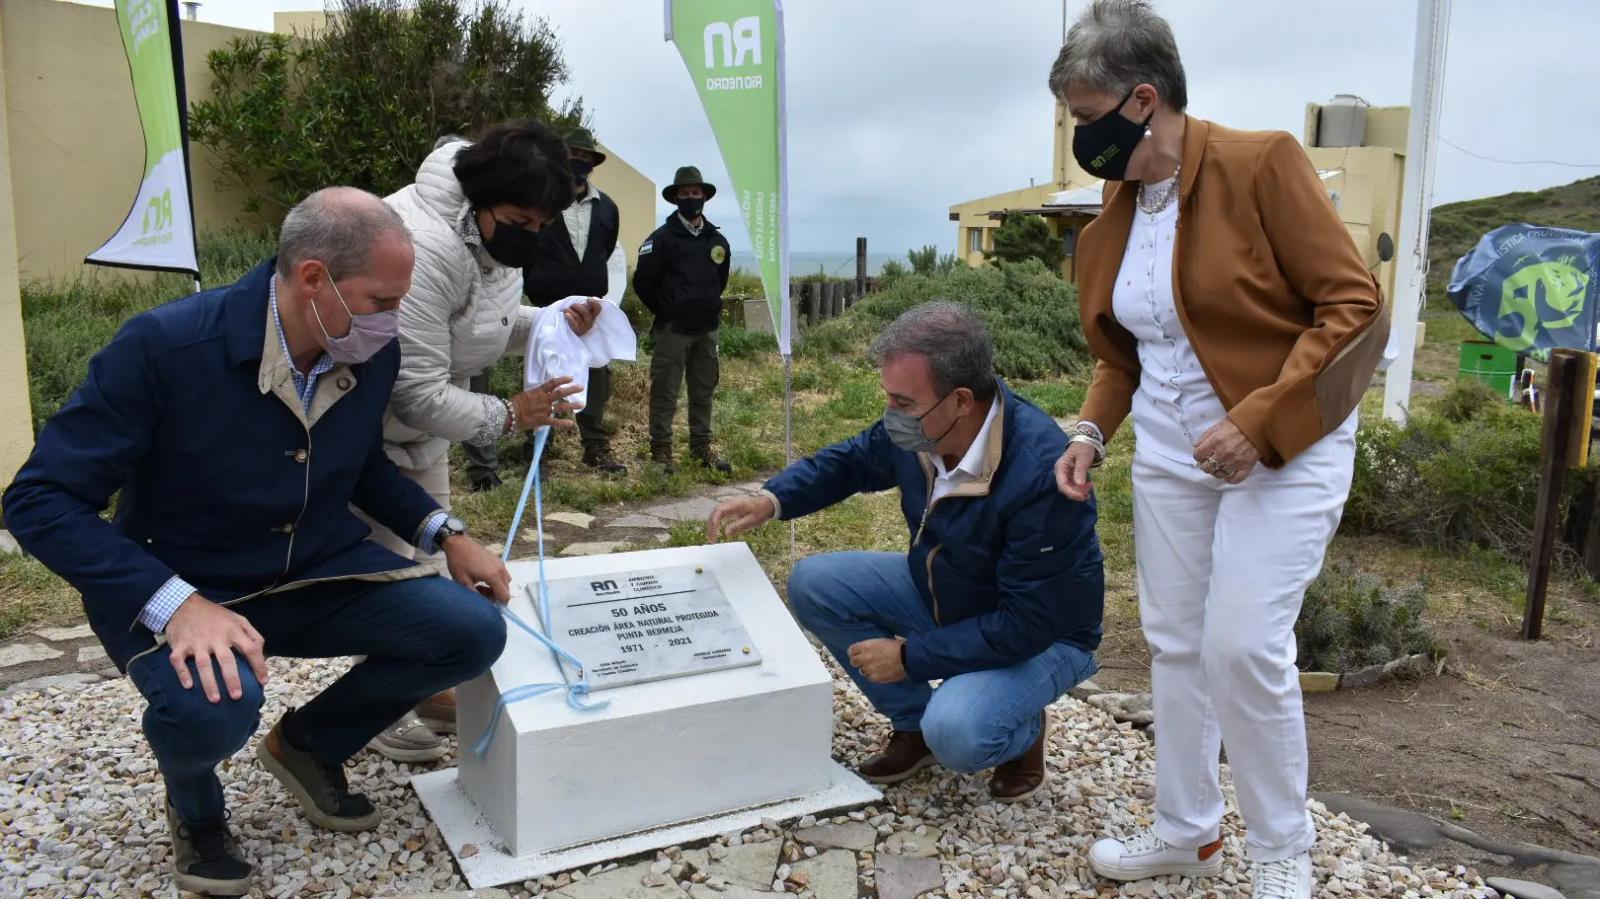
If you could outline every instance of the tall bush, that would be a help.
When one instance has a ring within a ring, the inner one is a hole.
[[[984,321],[993,335],[998,373],[1007,378],[1036,379],[1084,370],[1091,360],[1079,323],[1076,289],[1036,261],[977,268],[959,265],[943,276],[900,275],[882,289],[858,301],[847,315],[808,331],[798,349],[802,355],[829,356],[860,349],[890,321],[915,305],[932,300],[949,300],[970,306]]]
[[[1064,257],[1061,241],[1052,232],[1042,216],[1008,213],[993,234],[993,251],[985,251],[985,258],[997,265],[1003,262],[1020,262],[1030,259],[1037,259],[1048,268],[1058,270]]]
[[[1410,543],[1449,550],[1480,547],[1519,561],[1527,559],[1537,498],[1542,452],[1542,418],[1495,399],[1489,391],[1474,384],[1457,384],[1432,409],[1416,410],[1403,426],[1384,420],[1367,423],[1358,433],[1354,481],[1342,523],[1351,530],[1388,535]],[[1562,509],[1572,508],[1570,500],[1594,481],[1593,469],[1573,473],[1566,481],[1568,498]]]
[[[549,97],[568,77],[556,37],[543,20],[526,20],[504,0],[337,0],[324,33],[306,38],[267,35],[238,39],[207,57],[214,81],[213,96],[191,105],[192,137],[218,156],[224,176],[247,192],[249,206],[275,224],[288,207],[319,187],[344,183],[387,195],[412,182],[418,165],[442,135],[470,134],[497,121],[537,117],[564,127],[582,119],[580,100],[554,108]]]

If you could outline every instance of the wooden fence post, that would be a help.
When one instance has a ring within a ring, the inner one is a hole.
[[[856,242],[856,269],[854,291],[852,299],[856,299],[865,293],[867,276],[867,237],[857,237]]]
[[[1585,354],[1575,350],[1557,349],[1552,352],[1546,376],[1542,441],[1543,461],[1534,522],[1527,594],[1521,635],[1524,639],[1536,640],[1541,638],[1550,570],[1560,531],[1561,498],[1566,471],[1575,457],[1572,451],[1574,426],[1580,418],[1579,403],[1592,403],[1592,392],[1582,387],[1582,375],[1587,364]]]

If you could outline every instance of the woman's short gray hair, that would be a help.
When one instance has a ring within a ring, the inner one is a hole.
[[[308,260],[321,261],[327,268],[331,279],[339,281],[364,272],[368,266],[372,246],[385,234],[398,233],[410,240],[409,231],[400,216],[379,197],[356,188],[334,187],[317,191],[290,209],[280,228],[276,271],[285,278],[301,263]]]
[[[994,397],[997,387],[990,333],[980,318],[966,306],[946,301],[935,301],[916,306],[903,313],[886,327],[871,344],[869,355],[873,364],[880,367],[888,360],[901,355],[918,355],[926,359],[939,394],[943,396],[960,387],[968,387],[979,401],[988,401]]]
[[[1187,108],[1186,78],[1170,23],[1155,12],[1148,0],[1095,0],[1072,26],[1048,77],[1051,94],[1062,99],[1071,84],[1121,96],[1143,82],[1153,85],[1164,102],[1179,113]]]

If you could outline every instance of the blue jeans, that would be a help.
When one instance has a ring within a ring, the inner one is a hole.
[[[797,564],[788,583],[789,601],[798,621],[827,646],[876,709],[889,718],[896,731],[921,731],[940,764],[964,774],[991,768],[1022,756],[1041,734],[1043,708],[1098,670],[1092,653],[1059,641],[1034,657],[1007,668],[970,672],[946,679],[936,690],[927,683],[908,680],[883,685],[868,681],[848,663],[848,647],[863,640],[917,634],[938,628],[912,580],[904,554],[873,552],[835,552],[808,557]]]
[[[367,657],[295,713],[296,740],[321,759],[339,764],[427,697],[484,673],[498,658],[505,642],[505,621],[494,605],[473,591],[445,578],[430,577],[379,584],[356,582],[330,583],[248,601],[233,608],[262,634],[267,655],[300,658]],[[169,797],[182,818],[192,822],[221,819],[225,805],[215,766],[242,748],[259,727],[263,688],[241,656],[236,655],[244,696],[233,701],[223,689],[220,703],[207,700],[192,660],[188,661],[195,687],[185,690],[179,682],[166,647],[132,661],[127,673],[148,701],[142,725],[166,782]]]

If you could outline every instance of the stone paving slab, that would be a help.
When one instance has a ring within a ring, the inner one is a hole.
[[[582,529],[589,529],[595,520],[595,516],[579,512],[555,512],[544,515],[544,520],[565,524]]]
[[[806,875],[808,886],[818,899],[856,899],[859,894],[858,887],[857,857],[851,852],[841,849],[834,849],[815,857],[797,862],[791,866],[791,875],[798,873]]]
[[[883,844],[883,852],[894,855],[928,858],[939,856],[938,842],[942,837],[942,831],[937,827],[924,826],[921,833],[898,831],[888,837]]]
[[[760,891],[769,891],[779,862],[780,842],[773,840],[767,842],[742,844],[728,847],[716,846],[683,852],[683,860],[710,878],[722,878],[732,884]]]
[[[86,623],[77,626],[67,627],[44,628],[35,632],[35,636],[54,642],[61,642],[89,638],[94,636],[91,626]]]
[[[561,549],[559,556],[590,556],[610,554],[616,552],[626,545],[626,541],[601,541],[599,542],[581,542],[569,544]]]
[[[877,858],[875,868],[875,882],[878,899],[911,899],[945,886],[940,862],[936,859],[885,855]]]
[[[601,527],[608,528],[664,529],[669,527],[668,523],[661,518],[651,515],[632,513],[611,521],[605,522]]]
[[[649,873],[649,864],[641,864],[618,869],[576,881],[569,886],[544,894],[555,899],[682,899],[689,895],[675,884],[670,883],[657,886],[644,886],[641,881],[642,873]]]
[[[673,521],[706,521],[718,502],[708,497],[697,496],[652,506],[641,510],[643,514]]]
[[[96,682],[102,679],[99,675],[85,673],[69,673],[44,676],[14,683],[5,689],[5,693],[17,693],[31,691],[42,691],[54,688],[73,688]]]
[[[871,849],[876,845],[878,834],[876,828],[864,822],[853,821],[843,824],[827,824],[803,829],[794,834],[797,841],[822,848],[861,851]]]
[[[42,644],[32,643],[22,643],[0,646],[0,668],[7,668],[20,665],[57,659],[64,655],[62,651]]]

